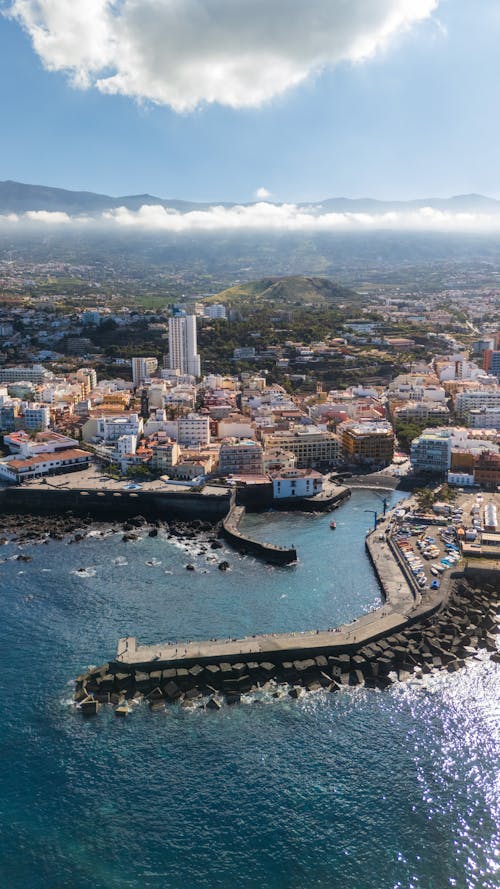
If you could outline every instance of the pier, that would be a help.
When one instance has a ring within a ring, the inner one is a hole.
[[[120,639],[115,659],[78,677],[76,681],[75,701],[82,704],[82,712],[88,715],[97,712],[99,704],[107,702],[120,706],[125,699],[148,700],[152,710],[164,709],[166,702],[194,706],[198,703],[208,709],[219,709],[223,699],[229,704],[239,703],[242,695],[255,690],[284,686],[292,698],[299,698],[304,690],[315,691],[321,688],[334,692],[345,686],[385,689],[396,681],[406,681],[413,673],[416,678],[437,670],[456,671],[481,648],[490,651],[492,661],[500,662],[495,635],[498,631],[498,590],[475,591],[462,581],[455,581],[446,604],[435,602],[417,606],[410,616],[381,609],[337,630],[318,632],[252,636],[238,639],[139,646],[134,636]]]
[[[235,506],[234,502],[222,522],[223,535],[234,548],[243,553],[250,553],[270,563],[282,565],[289,564],[297,560],[297,553],[294,547],[282,547],[274,544],[257,541],[241,532],[239,526],[245,514],[245,506]]]

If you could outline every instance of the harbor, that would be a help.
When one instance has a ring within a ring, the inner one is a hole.
[[[154,695],[156,700],[176,700],[189,692],[189,701],[223,691],[228,702],[234,703],[245,693],[270,681],[290,683],[299,682],[310,690],[327,686],[333,691],[341,685],[365,685],[384,689],[393,682],[392,673],[399,679],[415,674],[420,677],[427,668],[458,670],[478,648],[484,647],[496,657],[498,586],[477,590],[468,584],[460,567],[423,589],[409,569],[399,550],[403,515],[412,520],[408,501],[405,507],[390,511],[378,521],[366,538],[366,549],[380,584],[384,601],[380,607],[356,618],[350,624],[307,632],[255,634],[238,638],[167,642],[147,645],[138,644],[136,637],[124,637],[119,640],[115,657],[107,664],[79,677],[76,684],[76,700],[92,708],[92,702],[119,700],[120,695]]]

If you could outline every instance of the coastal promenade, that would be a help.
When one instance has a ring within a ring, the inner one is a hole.
[[[176,666],[180,664],[234,662],[241,659],[262,661],[267,658],[281,662],[307,656],[327,653],[332,654],[356,649],[364,644],[397,631],[408,624],[407,615],[392,610],[391,606],[383,606],[374,612],[362,616],[349,625],[330,630],[249,636],[238,639],[210,640],[182,643],[178,642],[147,645],[138,645],[135,637],[126,637],[119,640],[115,660],[118,666],[141,667],[155,665],[159,667]]]

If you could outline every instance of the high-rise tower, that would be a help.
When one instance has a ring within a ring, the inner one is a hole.
[[[200,377],[200,357],[197,352],[196,316],[179,314],[169,318],[169,367],[173,370],[178,370],[182,373]]]

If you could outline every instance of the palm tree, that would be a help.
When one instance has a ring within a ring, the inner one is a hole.
[[[435,494],[433,490],[426,488],[415,490],[415,496],[418,505],[420,509],[427,512],[427,511],[431,510],[433,505],[435,501]]]

